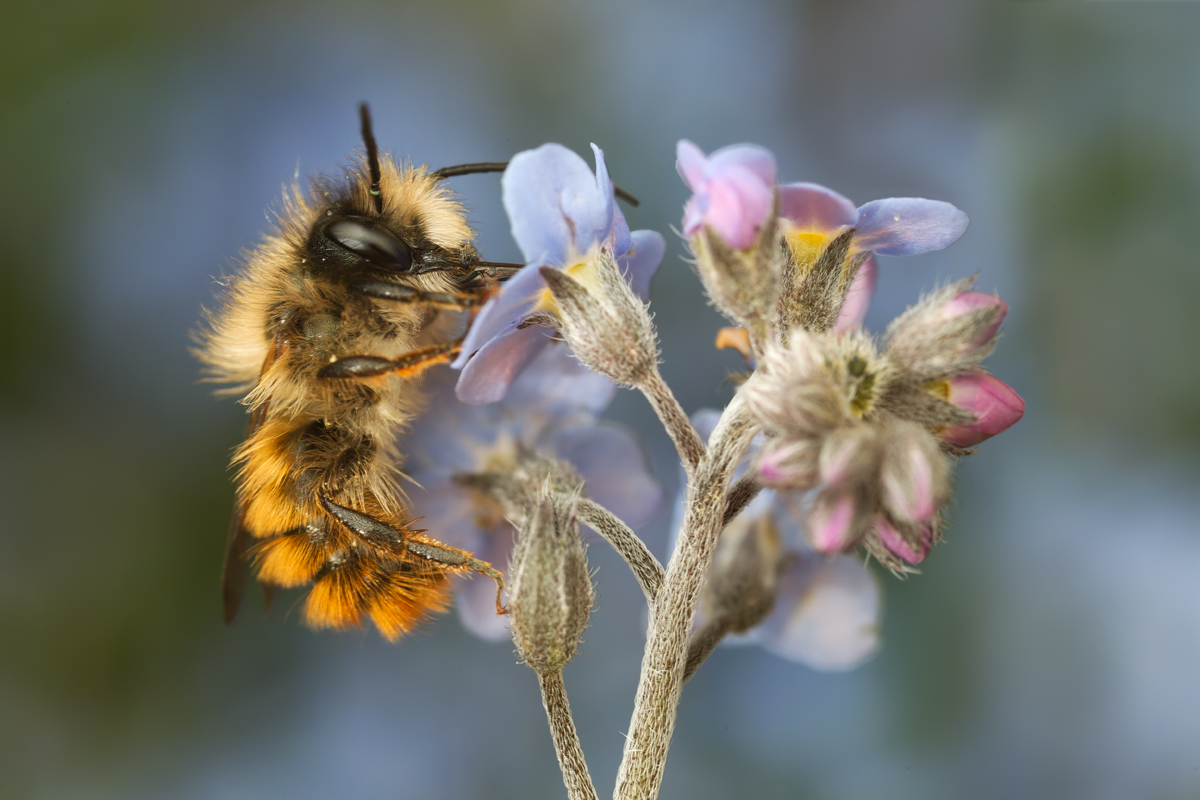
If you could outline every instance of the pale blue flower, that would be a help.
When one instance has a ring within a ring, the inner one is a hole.
[[[629,431],[618,425],[597,420],[616,392],[615,383],[580,366],[565,347],[544,348],[511,386],[502,402],[484,405],[465,404],[455,397],[455,372],[432,370],[427,381],[431,405],[401,445],[409,457],[407,466],[418,486],[409,490],[414,515],[425,517],[418,525],[443,542],[471,552],[505,572],[512,550],[514,531],[498,503],[455,483],[454,476],[512,469],[520,445],[569,462],[585,481],[587,495],[635,528],[651,517],[661,501],[661,487],[649,472],[642,449]],[[466,577],[456,579],[457,610],[467,630],[490,640],[507,637],[506,619],[496,615],[492,582]]]
[[[783,233],[797,264],[813,261],[827,242],[849,228],[855,229],[847,259],[867,252],[867,258],[859,268],[835,328],[840,331],[859,326],[866,314],[877,277],[877,266],[874,255],[912,255],[945,248],[962,236],[969,224],[968,215],[949,203],[919,198],[892,198],[873,201],[856,208],[853,203],[839,193],[818,184],[801,182],[778,186]]]
[[[461,355],[452,366],[463,369],[456,389],[459,399],[471,403],[491,403],[503,398],[510,385],[552,340],[553,332],[542,326],[521,327],[521,323],[535,312],[554,313],[555,307],[538,268],[545,266],[565,270],[586,284],[591,263],[602,248],[613,255],[638,296],[647,298],[650,280],[662,258],[666,245],[661,235],[649,230],[631,231],[616,203],[601,149],[592,144],[597,166],[594,176],[581,156],[556,143],[514,155],[502,179],[503,201],[511,223],[513,234],[527,265],[505,283],[499,294],[483,307],[468,332]]]

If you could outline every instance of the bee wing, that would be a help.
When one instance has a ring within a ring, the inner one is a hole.
[[[245,593],[246,576],[248,571],[248,553],[252,538],[243,526],[244,513],[240,502],[236,501],[231,520],[227,539],[221,578],[222,584],[223,620],[227,625],[235,619]]]
[[[255,539],[244,526],[244,511],[240,499],[236,499],[228,532],[221,578],[222,584],[223,619],[226,624],[231,623],[236,617],[244,596],[249,568],[249,552]],[[275,338],[274,346],[269,349],[259,379],[283,353],[287,345],[283,329]],[[247,440],[254,434],[267,418],[270,402],[270,397],[252,412],[246,435]],[[273,593],[272,588],[264,586],[267,607],[269,608]]]

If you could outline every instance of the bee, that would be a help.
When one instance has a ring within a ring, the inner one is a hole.
[[[366,104],[359,108],[366,156],[353,160],[343,179],[315,178],[307,194],[296,183],[286,195],[273,232],[245,256],[239,272],[228,281],[219,308],[205,314],[197,351],[209,380],[232,385],[225,393],[242,394],[250,419],[246,440],[234,453],[237,489],[222,573],[224,617],[227,623],[236,616],[251,567],[269,599],[274,588],[311,587],[303,603],[303,620],[312,628],[355,629],[369,619],[387,640],[396,640],[430,614],[445,610],[450,602],[449,576],[472,571],[495,579],[499,614],[504,577],[493,566],[427,535],[407,519],[395,438],[422,411],[419,379],[424,369],[453,360],[461,350],[463,314],[481,307],[495,286],[521,265],[480,262],[463,208],[443,182],[454,175],[503,170],[504,163],[467,164],[435,171],[397,162],[377,149]]]

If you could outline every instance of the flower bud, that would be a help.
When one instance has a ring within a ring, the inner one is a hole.
[[[980,329],[976,335],[967,343],[967,347],[976,348],[984,346],[995,336],[1008,311],[1008,305],[998,296],[975,291],[966,291],[957,295],[943,305],[939,311],[945,320],[955,320],[969,314],[985,312],[992,321],[986,326]]]
[[[907,310],[888,326],[886,353],[915,378],[926,380],[938,380],[976,368],[981,359],[994,348],[996,333],[1007,312],[1007,306],[999,297],[970,290],[974,278],[968,278],[938,290]]]
[[[784,561],[783,545],[771,513],[757,517],[736,519],[721,535],[701,600],[701,615],[708,620],[720,620],[724,630],[740,634],[758,624],[772,610]]]
[[[778,298],[783,268],[783,258],[778,242],[778,229],[775,217],[771,215],[759,231],[752,247],[744,250],[733,249],[713,228],[706,226],[689,239],[699,275],[709,296],[717,307],[729,318],[754,330],[759,328],[774,315]]]
[[[694,194],[685,207],[684,230],[695,256],[699,274],[711,299],[727,316],[756,330],[773,315],[778,295],[783,262],[778,236],[778,198],[775,187],[776,169],[773,156],[763,148],[749,145],[738,145],[718,150],[708,158],[691,142],[684,140],[678,144],[677,170]]]
[[[950,492],[949,473],[950,469],[948,459],[941,452],[936,441],[923,426],[911,422],[897,421],[891,428],[885,448],[880,475],[883,503],[896,519],[914,523],[929,519],[936,514],[948,499]]]
[[[535,507],[519,530],[511,563],[508,570],[510,625],[518,652],[524,661],[539,674],[555,673],[562,670],[575,654],[594,604],[593,587],[575,512],[576,497],[552,492],[546,484]]]
[[[826,438],[820,451],[820,477],[828,485],[835,486],[853,483],[862,483],[871,479],[878,463],[878,439],[874,427],[864,424],[856,424],[835,429]]]
[[[762,483],[775,488],[798,489],[807,489],[815,485],[820,479],[818,461],[819,453],[817,440],[809,439],[799,439],[789,440],[773,439],[763,446],[756,463],[758,474]]]
[[[926,558],[933,545],[940,537],[940,517],[935,517],[927,521],[913,524],[900,522],[889,518],[883,514],[876,514],[873,521],[873,530],[867,540],[867,549],[871,552],[886,566],[898,572],[908,571],[906,567],[895,559],[901,559],[908,564],[916,565]]]
[[[577,358],[591,370],[626,385],[640,385],[657,367],[659,354],[653,325],[645,305],[622,276],[616,262],[606,250],[596,253],[592,279],[587,285],[566,272],[547,267],[541,267],[541,273],[557,306],[557,313],[561,321],[561,332]]]
[[[946,401],[975,416],[976,421],[972,424],[946,426],[940,433],[941,438],[948,443],[962,447],[971,447],[1005,430],[1022,418],[1024,411],[1024,401],[1011,387],[980,369],[967,374],[948,379],[944,383],[947,392]]]
[[[816,496],[808,520],[809,538],[814,548],[820,552],[827,554],[845,551],[854,546],[862,536],[867,518],[867,504],[853,492],[827,487]]]

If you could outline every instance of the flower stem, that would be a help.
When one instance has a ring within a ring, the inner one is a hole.
[[[728,619],[719,619],[710,621],[704,625],[691,637],[683,680],[685,684],[712,652],[729,631]]]
[[[698,463],[689,480],[685,518],[677,545],[651,614],[638,691],[614,795],[617,800],[655,800],[659,791],[687,663],[691,628],[705,578],[710,567],[726,509],[728,483],[740,457],[756,430],[740,392],[726,409],[710,438],[710,447]]]
[[[577,507],[581,521],[589,525],[605,538],[624,559],[638,581],[652,607],[665,575],[664,568],[642,541],[627,525],[604,507],[588,499],[581,499]]]
[[[553,741],[569,800],[597,800],[597,795],[591,779],[573,721],[561,671],[538,673],[539,683]]]
[[[733,484],[728,493],[723,519],[723,526],[727,526],[758,494],[762,487],[756,481],[752,475],[745,475]]]
[[[637,388],[644,394],[657,414],[676,447],[689,477],[705,454],[705,444],[694,427],[669,387],[656,367]]]

